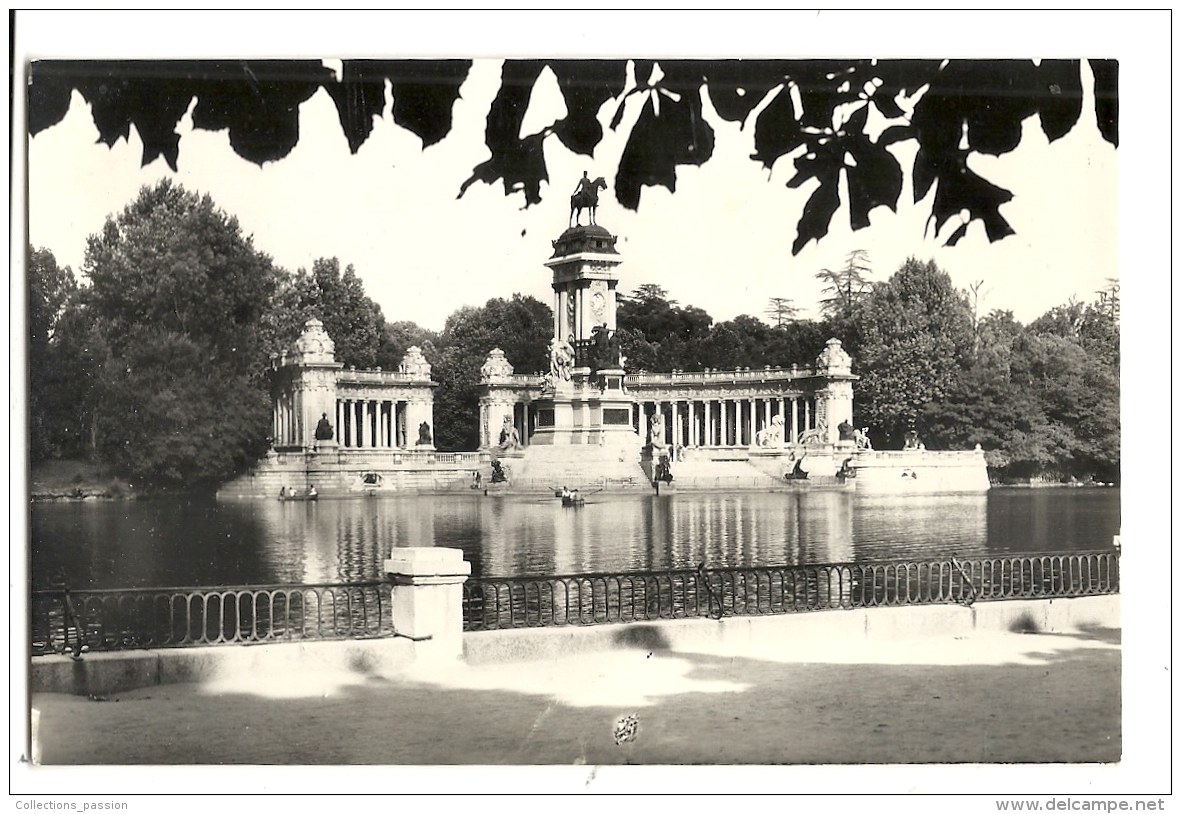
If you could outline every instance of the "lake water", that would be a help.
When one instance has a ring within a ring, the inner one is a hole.
[[[220,502],[198,499],[168,499],[121,502],[37,503],[31,506],[31,563],[34,587],[45,587],[60,574],[76,589],[355,581],[377,579],[392,547],[444,545],[463,549],[475,575],[496,576],[561,574],[694,567],[702,561],[710,567],[790,564],[1109,548],[1120,527],[1120,493],[1116,488],[997,489],[981,496],[869,496],[846,492],[823,492],[589,496],[585,507],[564,508],[553,498],[413,495],[297,503],[270,501]]]

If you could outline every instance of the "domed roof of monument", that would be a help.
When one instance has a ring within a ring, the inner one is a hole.
[[[553,258],[582,253],[619,254],[615,248],[617,237],[613,235],[605,228],[597,225],[575,226],[566,229],[560,237],[552,242],[554,250]]]

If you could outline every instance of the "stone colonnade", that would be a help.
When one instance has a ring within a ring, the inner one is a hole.
[[[335,439],[340,447],[355,448],[396,448],[412,446],[417,439],[410,437],[407,418],[409,410],[409,402],[364,398],[337,398],[334,426],[337,430]]]
[[[816,426],[816,399],[806,396],[765,396],[702,398],[663,400],[645,399],[641,396],[637,404],[633,425],[642,436],[647,439],[647,427],[652,416],[659,411],[664,419],[665,437],[660,441],[678,447],[748,447],[755,443],[756,434],[771,425],[775,416],[783,416],[784,443],[795,443],[801,433]]]

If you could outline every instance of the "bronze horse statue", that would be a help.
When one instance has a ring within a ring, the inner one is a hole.
[[[607,184],[602,176],[590,181],[584,177],[580,182],[579,189],[571,197],[571,226],[578,225],[582,209],[587,209],[589,216],[588,225],[594,225],[597,206],[599,190],[607,188]]]

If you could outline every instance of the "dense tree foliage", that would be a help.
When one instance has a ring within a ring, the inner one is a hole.
[[[705,117],[705,99],[722,120],[753,128],[755,151],[751,159],[767,167],[789,158],[796,169],[788,188],[818,181],[799,218],[792,254],[824,236],[847,188],[850,225],[855,230],[869,226],[869,212],[882,205],[895,210],[904,185],[904,170],[888,146],[911,141],[918,149],[910,170],[916,203],[936,189],[929,220],[937,231],[963,211],[969,216],[947,239],[952,246],[979,220],[992,241],[1015,232],[999,210],[1013,195],[975,172],[972,156],[1005,154],[1019,145],[1024,121],[1035,115],[1050,142],[1070,133],[1082,115],[1083,84],[1080,60],[913,60],[909,59],[783,60],[505,60],[499,90],[486,117],[485,143],[492,157],[475,167],[459,193],[475,183],[502,183],[506,195],[524,194],[526,206],[541,202],[541,183],[548,180],[544,147],[552,136],[573,153],[591,156],[604,135],[598,114],[612,110],[611,129],[623,126],[625,106],[639,106],[611,186],[620,204],[637,210],[643,186],[663,186],[675,192],[677,166],[703,164],[713,156],[714,130]],[[236,154],[260,164],[286,156],[299,140],[299,107],[322,87],[334,101],[350,149],[356,153],[386,109],[386,81],[392,86],[392,121],[421,137],[424,148],[443,139],[452,129],[452,110],[472,63],[462,60],[343,60],[340,77],[317,60],[136,62],[96,61],[39,61],[32,66],[28,100],[30,134],[34,135],[63,119],[75,89],[87,100],[102,142],[111,145],[135,128],[143,144],[144,165],[162,155],[175,172],[181,140],[175,128],[194,100],[192,118],[195,129],[226,130]],[[1106,141],[1118,145],[1118,62],[1090,59],[1095,101],[1093,120]],[[541,132],[520,136],[534,87],[546,68],[556,77],[567,115]]]
[[[88,241],[84,270],[90,282],[82,302],[86,332],[100,339],[106,355],[99,370],[89,372],[97,388],[92,425],[92,444],[102,459],[124,475],[158,485],[177,485],[219,481],[246,467],[265,451],[270,421],[270,400],[261,378],[264,371],[259,325],[279,277],[268,256],[256,250],[234,219],[217,208],[208,196],[200,197],[166,181],[148,188]]]
[[[553,334],[553,314],[549,306],[534,298],[517,294],[510,299],[491,299],[483,307],[463,307],[449,317],[435,345],[433,357],[428,352],[427,357],[433,366],[432,375],[439,385],[436,391],[434,416],[436,445],[442,449],[475,449],[479,444],[478,427],[479,371],[490,351],[496,347],[502,350],[518,374],[535,374],[539,377],[549,369],[548,344]]]
[[[878,284],[857,308],[855,319],[859,341],[856,348],[857,370],[861,377],[855,386],[855,402],[858,406],[857,421],[870,426],[878,444],[900,446],[903,435],[914,428],[926,404],[945,399],[971,361],[973,329],[970,310],[962,293],[956,290],[949,275],[930,261],[923,263],[911,258],[887,282]]]
[[[30,381],[28,405],[29,411],[29,440],[31,453],[34,459],[46,458],[64,439],[71,424],[66,407],[70,397],[68,372],[61,366],[69,364],[61,357],[68,348],[68,324],[72,321],[68,309],[77,294],[77,283],[70,267],[59,267],[52,252],[44,248],[35,250],[30,247],[28,258],[28,284],[27,291],[28,367],[34,374]]]
[[[266,343],[273,352],[289,346],[298,338],[307,320],[313,317],[320,319],[335,345],[336,360],[346,365],[365,369],[378,366],[386,330],[384,317],[379,306],[365,294],[364,286],[351,263],[342,274],[339,261],[336,257],[315,259],[311,272],[301,269],[291,276],[283,275],[267,311]]]

